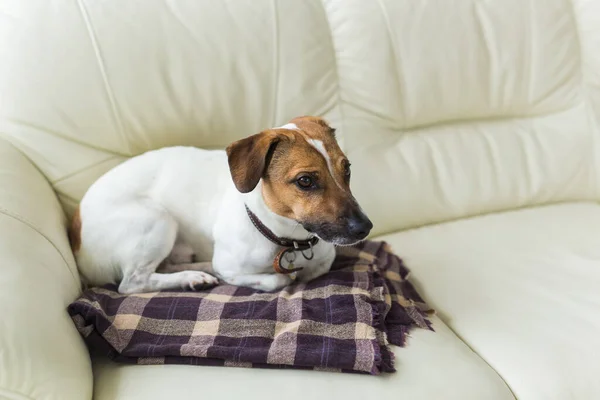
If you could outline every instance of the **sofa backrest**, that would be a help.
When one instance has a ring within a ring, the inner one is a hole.
[[[337,129],[338,135],[353,164],[353,191],[374,221],[376,234],[485,213],[561,201],[598,199],[597,157],[600,116],[600,4],[587,0],[436,0],[424,2],[404,0],[238,0],[234,1],[92,0],[3,0],[0,4],[0,134],[21,149],[49,179],[69,214],[92,182],[125,158],[164,146],[181,144],[220,149],[233,140],[279,125],[298,115],[324,115]]]

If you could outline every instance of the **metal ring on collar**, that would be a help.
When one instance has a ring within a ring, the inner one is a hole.
[[[313,246],[311,242],[309,242],[309,248],[305,250],[300,250],[301,253],[303,257],[307,260],[312,260],[314,256]],[[309,251],[310,256],[307,256],[305,253],[306,250],[310,250]]]
[[[291,264],[296,260],[297,256],[294,250],[291,251],[287,251],[284,253],[284,257],[286,261],[290,264]],[[290,257],[288,255],[292,255],[291,260]]]

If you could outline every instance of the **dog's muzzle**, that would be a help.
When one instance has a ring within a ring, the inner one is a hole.
[[[325,222],[309,223],[302,223],[303,227],[308,231],[315,234],[323,240],[334,244],[343,245],[350,245],[361,241],[367,238],[373,226],[369,218],[359,209],[355,209],[346,216],[339,218],[337,222],[333,223]]]

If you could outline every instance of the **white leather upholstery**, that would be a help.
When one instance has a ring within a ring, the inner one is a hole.
[[[183,144],[212,148],[223,147],[234,140],[286,122],[299,114],[335,115],[338,97],[335,60],[325,13],[319,1],[179,1],[145,0],[111,1],[33,0],[28,2],[3,0],[3,17],[0,27],[0,44],[7,55],[0,68],[0,93],[8,97],[0,112],[0,132],[11,136],[52,182],[61,200],[71,210],[93,180],[127,156],[168,145]]]
[[[91,366],[87,350],[66,312],[66,307],[79,292],[79,279],[64,231],[63,214],[50,185],[28,160],[10,144],[0,139],[0,364],[0,399],[46,399],[77,400],[90,397],[92,389]]]
[[[449,2],[445,0],[419,2],[390,0],[373,2],[351,1],[354,6],[339,6],[340,0],[330,12],[336,46],[345,51],[338,60],[346,142],[352,156],[357,194],[376,221],[376,230],[381,233],[484,213],[565,200],[596,198],[598,190],[594,164],[597,124],[593,119],[599,109],[592,110],[582,78],[586,73],[598,70],[598,59],[590,59],[590,65],[582,65],[582,57],[588,54],[581,49],[573,2],[563,0],[528,1],[524,7],[522,0]],[[599,25],[590,18],[580,29],[597,31]],[[373,196],[382,186],[387,188],[385,196]],[[599,13],[590,6],[581,13]]]
[[[598,353],[600,341],[600,206],[596,203],[570,203],[508,212],[403,232],[384,237],[412,268],[412,281],[449,326],[504,379],[518,399],[560,400],[565,399],[595,399],[600,397],[600,360]]]
[[[93,382],[97,398],[160,398],[174,393],[222,398],[229,392],[264,398],[293,387],[332,398],[370,397],[371,393],[419,398],[479,399],[512,397],[503,380],[520,399],[600,399],[595,355],[600,349],[598,272],[600,168],[600,0],[429,0],[226,0],[0,0],[0,257],[0,397],[42,399],[89,399]],[[427,300],[440,310],[439,333],[415,332],[409,348],[398,350],[399,373],[384,379],[286,371],[255,371],[184,367],[120,367],[96,361],[93,376],[88,355],[63,309],[78,294],[77,273],[65,234],[65,220],[93,180],[128,157],[162,146],[184,144],[214,149],[302,114],[322,114],[337,128],[338,136],[353,163],[353,190],[375,224],[374,236],[385,235],[406,260]]]

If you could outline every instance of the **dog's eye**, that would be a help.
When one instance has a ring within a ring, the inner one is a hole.
[[[344,174],[347,178],[350,177],[351,173],[351,169],[350,168],[351,164],[348,162],[344,164]]]
[[[314,184],[313,179],[309,176],[306,175],[299,177],[296,182],[297,185],[302,189],[308,189],[312,188]]]

